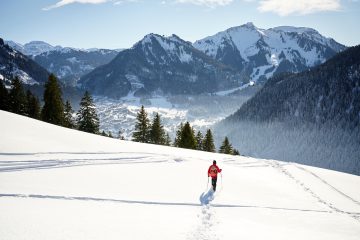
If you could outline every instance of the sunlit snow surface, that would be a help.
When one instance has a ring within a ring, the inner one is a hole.
[[[116,140],[59,127],[6,112],[0,111],[0,125],[0,239],[12,240],[27,239],[45,240],[68,239],[84,240],[95,239],[103,240],[122,239],[182,239],[219,239],[223,240],[246,239],[360,239],[360,177],[343,173],[272,160],[266,160],[217,154]],[[213,195],[207,181],[207,168],[214,158],[224,173],[218,179],[218,191]]]

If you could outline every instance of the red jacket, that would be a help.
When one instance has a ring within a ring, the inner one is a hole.
[[[208,170],[208,177],[216,178],[218,173],[219,173],[223,170],[221,169],[216,165],[214,164],[210,166]]]

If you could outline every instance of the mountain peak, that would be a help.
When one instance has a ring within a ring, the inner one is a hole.
[[[142,39],[135,44],[134,44],[133,48],[139,45],[140,44],[143,46],[147,44],[148,43],[152,43],[154,40],[160,43],[160,45],[163,45],[163,43],[168,44],[172,43],[192,46],[192,43],[185,41],[175,34],[173,34],[170,36],[161,35],[153,33],[148,33],[150,34],[145,35]]]
[[[254,22],[246,22],[248,23],[241,25],[244,27],[252,28],[256,28],[256,26],[252,23]]]

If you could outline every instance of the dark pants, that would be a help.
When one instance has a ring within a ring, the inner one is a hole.
[[[213,177],[215,178],[212,178],[212,184],[214,192],[216,191],[216,189],[217,177]]]

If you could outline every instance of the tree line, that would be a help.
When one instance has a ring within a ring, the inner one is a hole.
[[[1,80],[0,83],[0,109],[47,122],[53,124],[69,128],[77,129],[83,131],[91,133],[99,134],[99,120],[93,100],[90,94],[86,91],[80,103],[80,108],[76,115],[69,101],[63,102],[61,88],[55,75],[50,74],[47,82],[44,87],[43,101],[44,103],[42,107],[38,98],[28,90],[25,92],[24,88],[18,77],[13,78],[11,82],[10,90],[8,90]]]
[[[195,130],[191,126],[189,122],[183,123],[180,124],[176,132],[176,136],[172,145],[168,132],[165,131],[161,121],[160,115],[156,113],[151,123],[145,110],[144,106],[142,106],[138,113],[136,118],[135,129],[132,136],[132,140],[136,142],[148,143],[171,146],[190,149],[212,152],[216,152],[212,131],[208,128],[204,137],[201,131],[199,131],[195,134]],[[219,153],[229,154],[236,155],[240,155],[239,151],[233,148],[233,147],[226,136],[219,149]]]
[[[42,107],[38,98],[34,95],[29,90],[25,91],[23,85],[17,76],[11,82],[10,91],[6,88],[2,81],[0,81],[0,109],[61,126],[95,134],[99,134],[103,136],[112,137],[111,131],[107,134],[103,130],[100,134],[99,128],[100,122],[96,112],[96,108],[93,99],[88,91],[85,92],[83,97],[80,102],[80,108],[76,114],[69,101],[64,102],[62,98],[62,91],[55,75],[50,74],[44,88],[43,101],[44,103]],[[150,123],[150,121],[143,105],[138,113],[136,118],[135,129],[132,136],[132,140],[136,142],[149,143],[212,152],[216,152],[213,135],[209,128],[204,137],[200,130],[195,135],[195,131],[189,122],[180,124],[176,132],[176,136],[172,144],[169,134],[165,130],[160,116],[157,112]],[[239,155],[239,152],[233,147],[226,136],[219,149],[219,153]],[[120,136],[121,140],[125,138]]]

